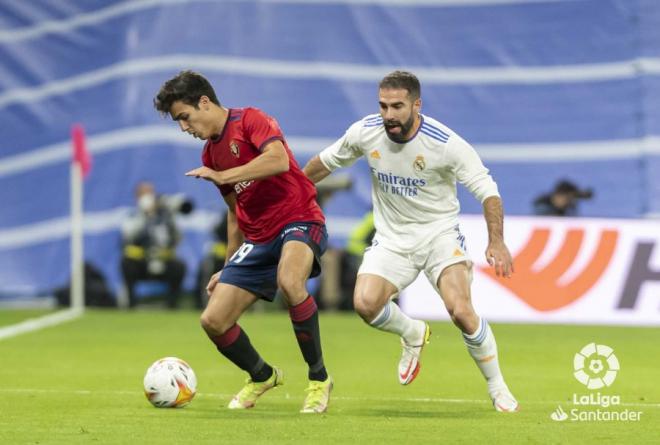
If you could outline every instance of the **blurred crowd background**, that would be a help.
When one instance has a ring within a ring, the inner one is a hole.
[[[189,137],[153,110],[152,99],[162,82],[185,68],[198,71],[211,80],[224,107],[257,106],[278,120],[301,166],[361,117],[377,112],[377,83],[387,72],[400,67],[416,73],[422,82],[422,112],[442,121],[473,144],[499,184],[507,215],[563,214],[549,209],[551,193],[562,190],[572,196],[566,216],[652,219],[660,214],[660,3],[655,0],[510,0],[492,1],[318,0],[159,0],[111,1],[103,0],[6,0],[0,6],[0,302],[44,301],[67,284],[70,271],[69,206],[70,129],[75,122],[84,125],[93,166],[84,186],[85,261],[102,279],[109,297],[123,293],[127,222],[139,207],[135,194],[139,184],[149,182],[173,219],[177,233],[167,246],[185,269],[177,292],[196,295],[220,239],[215,233],[226,206],[213,186],[184,177],[185,172],[200,165],[202,142]],[[327,215],[335,282],[351,287],[336,269],[351,267],[351,237],[370,233],[364,224],[370,210],[370,181],[366,163],[358,161],[336,185],[328,187],[321,198]],[[480,204],[463,189],[459,190],[463,213],[481,213]],[[328,290],[332,306],[341,304],[334,290]]]

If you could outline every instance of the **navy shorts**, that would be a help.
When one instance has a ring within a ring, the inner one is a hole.
[[[321,272],[320,257],[326,251],[328,235],[324,224],[304,222],[285,225],[279,235],[270,242],[260,244],[246,240],[232,256],[223,269],[220,278],[219,282],[233,285],[246,290],[269,302],[274,300],[277,289],[277,270],[283,246],[287,241],[301,241],[308,245],[313,251],[314,259],[310,277],[318,276]]]

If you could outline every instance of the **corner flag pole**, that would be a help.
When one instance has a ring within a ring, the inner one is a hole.
[[[71,307],[75,309],[84,310],[84,277],[83,214],[83,179],[89,172],[91,164],[85,141],[84,128],[79,124],[75,124],[71,130],[72,145],[73,151],[70,172],[70,196],[71,230],[70,246],[71,250],[71,286],[70,297]]]

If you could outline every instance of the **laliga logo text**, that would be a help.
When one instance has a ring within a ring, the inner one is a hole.
[[[559,422],[567,420],[576,421],[640,421],[642,412],[627,409],[620,411],[600,409],[621,406],[621,395],[609,395],[598,392],[590,392],[585,394],[573,394],[572,402],[574,407],[567,414],[560,405],[550,416],[551,419]],[[574,377],[589,390],[594,390],[611,386],[615,380],[620,369],[619,362],[612,348],[608,346],[591,343],[583,347],[574,357]]]

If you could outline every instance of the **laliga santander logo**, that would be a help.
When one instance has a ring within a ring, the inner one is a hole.
[[[614,230],[602,230],[595,250],[589,261],[576,277],[566,284],[559,284],[560,278],[571,266],[576,259],[584,240],[584,229],[572,229],[568,230],[560,248],[550,263],[541,270],[534,270],[533,266],[545,250],[550,237],[550,229],[534,229],[528,243],[514,256],[515,273],[509,278],[496,277],[494,267],[480,267],[481,271],[492,278],[505,287],[531,307],[539,311],[552,311],[566,306],[580,298],[599,280],[612,258],[617,243],[618,233]]]
[[[572,422],[595,421],[617,422],[640,421],[643,412],[632,410],[628,408],[621,409],[621,396],[617,395],[602,394],[597,391],[582,395],[573,393],[572,407],[565,411],[560,404],[549,416],[553,421],[560,422],[568,420]],[[591,390],[596,390],[613,384],[620,368],[619,362],[611,347],[599,344],[589,343],[574,355],[574,375],[577,380]]]
[[[620,368],[618,359],[609,346],[591,343],[581,348],[583,349],[574,355],[574,375],[577,380],[589,389],[599,389],[607,386],[611,386],[615,379]]]

